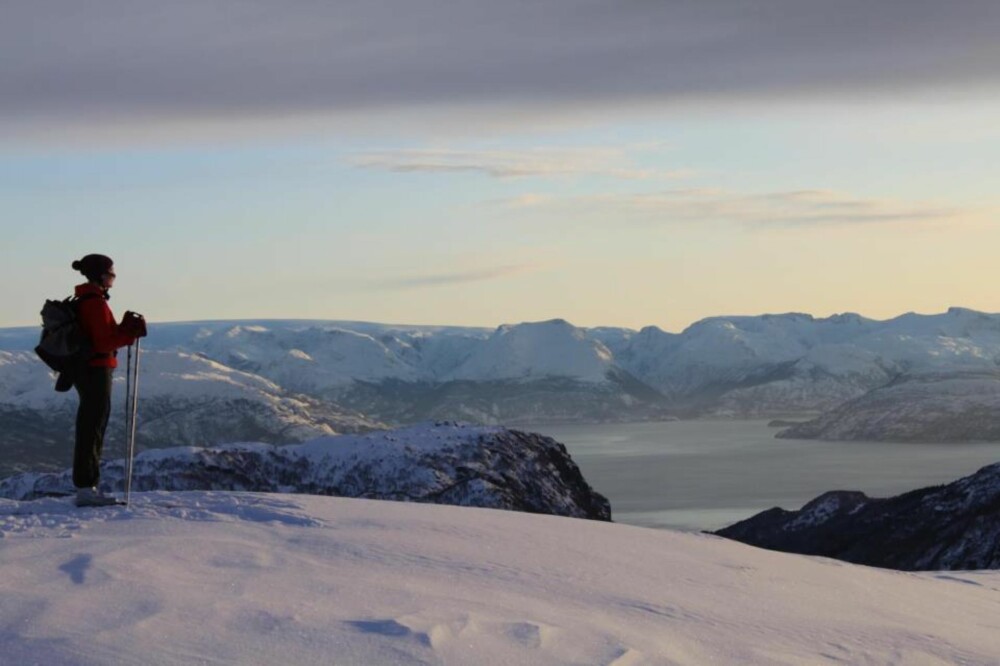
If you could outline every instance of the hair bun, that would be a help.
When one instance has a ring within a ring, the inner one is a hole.
[[[112,270],[113,262],[109,257],[99,254],[89,254],[72,263],[72,268],[79,271],[92,282],[98,282],[104,274]]]

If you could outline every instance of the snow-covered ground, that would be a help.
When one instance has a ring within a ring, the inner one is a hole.
[[[1000,655],[1000,572],[901,573],[761,550],[715,537],[504,511],[298,495],[209,492],[136,494],[131,508],[75,509],[64,499],[0,502],[0,660],[4,664],[478,664],[996,664]]]

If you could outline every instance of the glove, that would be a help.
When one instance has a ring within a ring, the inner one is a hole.
[[[122,327],[128,335],[137,338],[147,337],[147,330],[145,318],[140,314],[128,310],[123,316]]]

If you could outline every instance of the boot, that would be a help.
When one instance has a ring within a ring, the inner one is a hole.
[[[109,506],[119,504],[118,500],[111,496],[104,494],[96,488],[78,488],[75,502],[77,507],[94,507]]]

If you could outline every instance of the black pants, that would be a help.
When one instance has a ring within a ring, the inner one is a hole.
[[[111,409],[111,398],[113,369],[102,367],[87,367],[78,374],[74,384],[80,398],[76,424],[76,436],[73,467],[73,482],[75,487],[80,488],[94,487],[98,484],[100,459],[103,447],[105,433]]]

